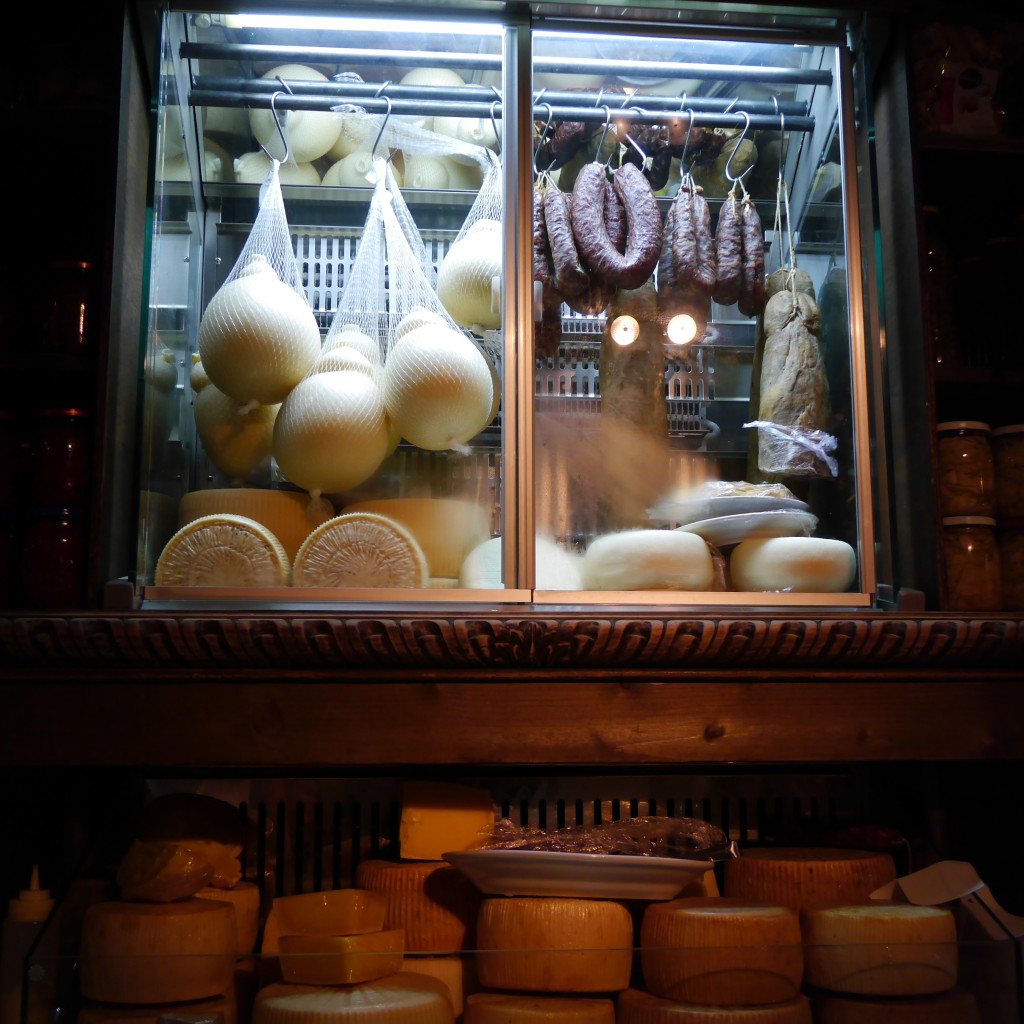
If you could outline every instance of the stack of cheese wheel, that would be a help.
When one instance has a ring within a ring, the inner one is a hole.
[[[940,994],[913,998],[879,998],[873,999],[825,994],[816,996],[814,1002],[815,1024],[981,1024],[981,1017],[976,999],[973,994],[962,988],[954,988]]]
[[[189,1003],[225,997],[232,992],[234,969],[239,942],[235,911],[230,903],[199,898],[195,895],[213,879],[214,868],[206,858],[179,844],[160,840],[135,840],[117,872],[124,899],[93,903],[84,914],[81,938],[80,987],[83,998],[109,1004],[148,1004]]]
[[[468,997],[462,1024],[616,1024],[615,1003],[609,998],[531,995],[508,993],[478,993]]]
[[[620,993],[617,1002],[617,1024],[812,1024],[812,1013],[810,1001],[803,994],[779,1003],[745,1006],[717,1006],[683,1003],[661,998],[650,993],[632,988]]]
[[[527,896],[523,897],[490,897],[483,899],[477,921],[477,970],[481,983],[486,987],[515,992],[586,993],[610,993],[628,988],[632,966],[633,918],[624,903],[606,899]]]
[[[957,982],[958,956],[956,928],[952,912],[948,908],[900,903],[873,903],[811,908],[802,912],[802,922],[806,961],[806,982],[817,989],[869,997],[914,997],[937,994],[953,988]]]
[[[897,878],[895,865],[890,853],[823,847],[765,848],[746,849],[741,856],[724,861],[724,896],[770,901],[799,909],[834,904],[866,902],[873,891]]]
[[[385,903],[375,894],[359,887],[276,897],[272,908],[277,920],[281,972],[285,982],[312,985],[346,985],[375,980],[400,971],[405,946],[405,936],[401,929],[384,929]]]
[[[454,1024],[454,1011],[440,983],[426,975],[398,972],[379,979],[352,985],[317,986],[283,983],[269,984],[258,993],[253,1009],[252,1024]]]
[[[792,1002],[799,995],[803,974],[803,953],[798,912],[789,907],[758,901],[720,897],[696,897],[651,904],[644,911],[641,927],[641,963],[645,989],[654,995],[673,1002],[709,1006],[746,1006]]]

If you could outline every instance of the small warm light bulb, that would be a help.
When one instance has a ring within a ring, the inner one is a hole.
[[[694,340],[697,333],[697,324],[694,318],[688,314],[678,314],[670,319],[666,328],[666,333],[670,342],[679,345],[684,345]]]
[[[635,318],[629,315],[621,315],[614,320],[609,329],[612,340],[617,344],[624,347],[633,344],[639,336],[639,323]]]

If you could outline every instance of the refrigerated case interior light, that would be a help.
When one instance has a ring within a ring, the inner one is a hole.
[[[693,341],[697,334],[697,324],[694,318],[688,314],[678,314],[670,319],[666,328],[666,333],[669,341],[677,345],[684,345]]]
[[[634,317],[627,315],[621,315],[614,320],[609,328],[610,336],[615,343],[623,347],[633,344],[639,336],[639,323]]]
[[[225,15],[224,22],[226,26],[234,28],[267,28],[357,32],[362,31],[385,32],[406,31],[410,30],[410,21],[316,16],[241,13],[236,15]],[[443,22],[425,19],[414,21],[417,32],[437,34],[500,35],[502,27],[491,24],[456,22]]]

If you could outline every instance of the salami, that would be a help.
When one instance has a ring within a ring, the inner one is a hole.
[[[577,294],[589,285],[589,275],[581,263],[570,222],[569,205],[560,188],[553,186],[544,191],[544,215],[554,272],[555,286],[566,296]]]
[[[619,253],[625,254],[628,228],[625,208],[619,196],[611,182],[605,182],[605,222],[610,242]]]
[[[764,248],[764,239],[763,228],[754,203],[747,197],[740,205],[740,217],[742,241],[742,267],[740,289],[738,304],[739,311],[746,316],[757,316],[764,310],[766,299]]]
[[[675,208],[674,229],[672,238],[673,254],[676,276],[676,283],[680,289],[691,290],[697,273],[697,251],[694,227],[693,193],[689,184],[684,184],[680,189],[673,204]]]
[[[696,258],[696,268],[693,282],[696,290],[708,295],[712,293],[715,287],[717,276],[717,263],[714,238],[711,229],[711,219],[709,205],[699,187],[694,190],[693,199],[693,224]]]
[[[533,280],[540,282],[546,289],[552,287],[554,280],[554,271],[552,263],[545,219],[543,193],[540,188],[535,188],[533,195],[533,225],[532,244],[533,262]]]
[[[742,241],[738,205],[734,196],[730,196],[724,201],[720,210],[716,231],[717,272],[715,288],[711,295],[718,304],[727,306],[735,304],[739,298],[742,270]]]

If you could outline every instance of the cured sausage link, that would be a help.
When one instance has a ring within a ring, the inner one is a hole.
[[[745,198],[740,207],[742,240],[742,270],[738,309],[744,316],[757,316],[764,310],[766,298],[763,227],[754,204],[751,200]]]
[[[693,283],[701,293],[710,295],[714,289],[717,279],[717,262],[714,239],[711,229],[710,206],[698,187],[693,194],[693,222],[696,257],[696,264]]]
[[[735,196],[726,197],[720,210],[716,231],[717,268],[716,285],[713,294],[714,301],[722,305],[731,305],[736,303],[739,297],[742,271],[742,240],[738,206]]]
[[[544,211],[548,240],[553,264],[556,287],[565,295],[577,294],[589,286],[589,275],[581,263],[570,221],[569,205],[564,194],[556,185],[544,191]]]
[[[649,183],[642,173],[634,164],[624,164],[615,173],[613,183],[625,209],[628,229],[624,268],[620,279],[616,283],[620,288],[631,289],[637,288],[651,277],[658,262],[663,236],[662,222],[656,199]]]

